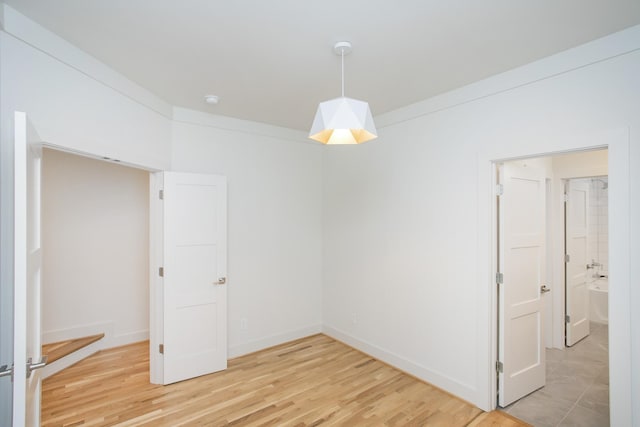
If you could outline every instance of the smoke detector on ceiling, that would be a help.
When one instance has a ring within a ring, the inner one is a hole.
[[[205,101],[206,103],[211,105],[215,105],[219,103],[219,97],[215,95],[205,95]]]

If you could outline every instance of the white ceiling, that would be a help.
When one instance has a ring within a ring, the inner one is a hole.
[[[9,5],[112,67],[173,105],[302,130],[309,130],[318,102],[340,96],[340,60],[331,50],[335,41],[348,40],[353,43],[354,52],[345,58],[347,96],[369,101],[374,116],[513,68],[640,23],[640,0],[630,0],[234,0],[3,0]],[[220,104],[212,107],[204,103],[203,96],[210,93],[221,96]]]

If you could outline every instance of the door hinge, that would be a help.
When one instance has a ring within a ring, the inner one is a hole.
[[[159,199],[162,200],[164,199],[164,190],[159,190]]]
[[[499,284],[503,284],[504,278],[503,273],[499,272],[497,272],[496,275],[496,283]]]
[[[570,201],[569,200],[569,194],[565,193],[563,197],[563,201],[566,202]]]
[[[504,191],[504,187],[503,184],[497,184],[495,188],[495,190],[496,196],[500,196],[503,195]]]
[[[496,372],[499,373],[503,373],[503,363],[499,361],[496,361]]]
[[[565,321],[566,323],[570,323],[571,321],[570,315],[565,315]]]
[[[159,344],[159,352],[160,354],[164,354],[164,344]]]
[[[565,254],[565,263],[569,263],[570,261],[570,256],[569,254]]]
[[[159,271],[158,273],[160,277],[164,277],[164,269],[163,267],[159,267]]]

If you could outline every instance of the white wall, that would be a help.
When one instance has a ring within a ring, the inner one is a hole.
[[[12,145],[13,111],[26,111],[30,122],[43,141],[72,150],[113,158],[152,169],[166,169],[170,167],[170,129],[171,107],[163,101],[130,82],[93,58],[4,5],[0,5],[3,32],[0,32],[2,105],[2,143],[8,154]]]
[[[26,111],[33,126],[47,144],[82,153],[113,158],[151,170],[172,170],[226,174],[229,180],[229,354],[234,356],[321,331],[322,241],[322,166],[322,149],[319,145],[300,143],[307,140],[305,133],[261,124],[175,109],[94,59],[5,5],[0,5],[3,30],[0,34],[1,141],[2,155],[2,200],[6,206],[11,206],[13,110]],[[11,234],[3,235],[3,248],[10,248]],[[12,218],[3,214],[2,225],[10,228]],[[240,330],[240,319],[247,319],[248,330]],[[3,261],[3,278],[12,274]]]
[[[301,133],[273,129],[246,122],[218,120],[187,112],[170,112],[170,107],[34,24],[4,6],[1,17],[4,31],[0,33],[0,125],[0,144],[3,211],[11,205],[12,114],[14,109],[26,110],[44,141],[77,150],[111,157],[150,168],[225,174],[229,179],[229,342],[234,355],[316,330],[321,322],[329,333],[488,409],[494,381],[490,374],[493,328],[491,270],[491,161],[609,144],[611,134],[616,137],[611,157],[610,202],[619,209],[610,212],[611,274],[621,285],[610,292],[610,301],[617,307],[610,320],[618,335],[612,339],[612,424],[629,425],[633,406],[640,394],[640,263],[628,263],[640,257],[640,228],[631,218],[640,218],[640,103],[640,26],[461,89],[376,117],[380,139],[359,147],[322,147],[300,144]],[[10,258],[2,257],[3,288],[10,274]],[[10,248],[11,234],[2,235],[2,249]],[[248,331],[240,331],[239,319],[248,318]],[[2,214],[2,232],[12,218]],[[636,423],[640,422],[640,408],[634,407]]]
[[[123,77],[103,64],[18,13],[4,4],[0,4],[0,155],[0,278],[0,289],[2,316],[11,315],[4,304],[12,294],[13,280],[13,154],[14,110],[27,112],[28,123],[43,142],[69,150],[101,157],[105,156],[150,169],[170,168],[170,130],[171,106]],[[11,364],[11,336],[6,334],[8,322],[3,321],[0,330],[0,362]],[[4,378],[0,380],[1,408],[8,402],[4,397],[6,384]]]
[[[447,94],[376,118],[380,139],[358,147],[327,147],[324,172],[325,193],[324,294],[323,319],[327,332],[415,374],[489,410],[492,399],[491,352],[493,329],[490,240],[491,220],[491,160],[495,160],[560,152],[587,146],[607,144],[607,137],[597,138],[610,129],[631,129],[630,152],[615,159],[619,174],[630,168],[630,218],[640,218],[640,137],[640,103],[636,100],[640,89],[640,26],[624,32]],[[640,257],[640,231],[633,224],[629,250],[622,241],[619,261],[620,303],[629,304],[628,291],[634,307],[640,307],[636,285],[640,279],[640,272],[623,261],[630,254]],[[631,384],[617,367],[612,369],[612,424],[626,425],[631,413]],[[634,333],[633,345],[637,347],[638,323],[629,322],[631,313],[627,312],[620,339],[612,348],[624,366],[632,365],[625,349]],[[634,358],[632,376],[640,374],[639,357]],[[621,150],[629,140],[622,139]]]
[[[148,339],[149,317],[149,181],[148,172],[116,164],[52,150],[45,149],[42,166],[42,235],[43,257],[42,296],[42,324],[43,344],[102,332],[106,334],[102,347],[110,347]]]
[[[229,124],[237,125],[238,121],[215,118],[188,110],[176,109],[176,120],[173,125],[173,169],[182,172],[210,173],[228,176],[228,340],[230,357],[246,353],[321,331],[322,275],[322,145],[303,142],[305,135],[301,132],[273,128],[245,122],[245,132],[228,130]],[[246,319],[248,328],[241,330],[241,319]]]

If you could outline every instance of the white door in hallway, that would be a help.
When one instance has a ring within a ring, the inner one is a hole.
[[[540,289],[545,277],[545,203],[546,191],[544,170],[530,165],[524,166],[524,162],[510,162],[504,164],[500,172],[503,193],[499,198],[499,270],[504,277],[499,285],[499,344],[498,355],[501,366],[498,373],[499,387],[498,404],[503,407],[545,385],[545,359],[543,333],[543,302]]]
[[[40,300],[42,255],[40,225],[40,180],[42,149],[41,144],[27,120],[27,114],[17,111],[14,116],[14,286],[14,343],[13,400],[13,427],[40,426],[40,398],[41,380],[39,368],[43,367],[46,361],[41,359]]]
[[[168,172],[163,172],[163,266],[163,383],[167,384],[226,369],[227,365],[227,315],[226,243],[227,230],[226,225],[227,196],[226,177],[221,176]]]
[[[589,334],[588,304],[589,304],[587,264],[589,263],[587,252],[588,211],[589,195],[589,182],[585,180],[568,180],[566,187],[565,218],[565,241],[568,260],[565,265],[566,288],[565,309],[566,314],[565,323],[565,340],[567,346],[572,346]]]

